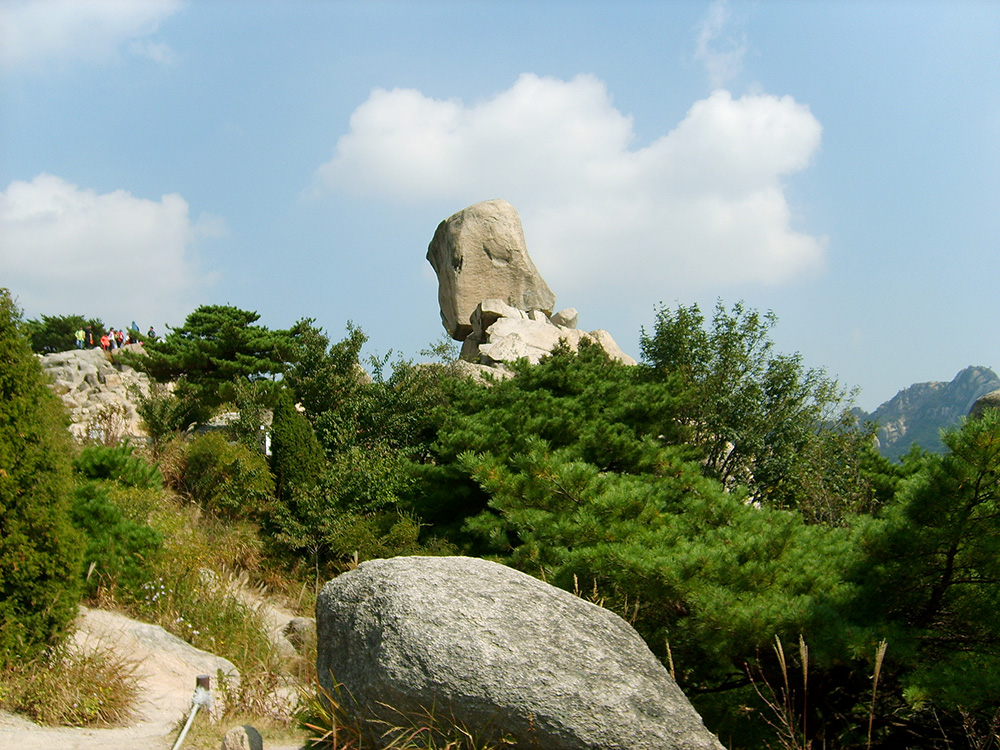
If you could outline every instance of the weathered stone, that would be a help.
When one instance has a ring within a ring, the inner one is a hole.
[[[968,414],[969,419],[978,419],[982,417],[986,409],[996,409],[1000,410],[1000,388],[982,396],[975,401]]]
[[[581,340],[587,340],[600,345],[611,358],[633,366],[636,361],[622,351],[608,332],[601,330],[590,332],[556,326],[547,318],[540,320],[501,317],[497,319],[485,332],[486,341],[478,346],[479,360],[485,364],[511,362],[523,357],[535,365],[562,341],[573,351],[578,350]],[[478,361],[472,356],[467,356],[463,347],[463,358]]]
[[[505,367],[501,365],[489,366],[462,359],[448,365],[457,377],[471,377],[480,382],[486,383],[496,380],[504,380],[513,377],[513,373]]]
[[[630,356],[624,353],[614,340],[610,333],[601,329],[589,331],[589,337],[600,345],[608,355],[612,359],[616,360],[628,365],[636,365],[636,360]]]
[[[263,741],[261,735],[254,727],[247,725],[243,725],[231,728],[224,736],[222,741],[221,750],[263,750]]]
[[[133,387],[146,394],[149,390],[148,375],[113,360],[101,349],[84,349],[43,355],[39,359],[43,368],[53,381],[52,390],[60,396],[72,419],[71,433],[78,439],[87,439],[92,429],[88,422],[110,406],[123,408],[124,422],[120,425],[121,437],[141,440],[146,437],[133,401]],[[132,345],[132,351],[143,351],[139,345]]]
[[[573,329],[577,328],[578,318],[578,311],[574,308],[567,308],[554,314],[551,318],[551,322],[555,325],[562,327]]]
[[[723,747],[706,728],[677,685],[634,630],[618,616],[569,593],[507,567],[479,559],[456,557],[404,557],[366,562],[326,584],[317,600],[318,672],[325,688],[333,689],[331,674],[344,688],[348,707],[358,716],[400,724],[400,713],[432,710],[495,738],[504,735],[524,746],[558,750],[719,750]]]
[[[455,340],[464,340],[472,331],[470,316],[482,300],[497,298],[518,309],[526,311],[538,309],[550,315],[554,308],[555,296],[542,278],[528,255],[520,219],[515,209],[505,200],[492,200],[475,204],[451,216],[439,225],[428,248],[427,257],[438,277],[441,319],[446,330]]]
[[[514,307],[497,298],[483,299],[476,307],[469,318],[472,329],[471,335],[477,336],[485,341],[487,331],[499,318],[524,319],[529,319],[529,314]]]

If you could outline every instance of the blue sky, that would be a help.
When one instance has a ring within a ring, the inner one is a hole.
[[[339,339],[350,319],[370,336],[369,352],[413,356],[443,335],[426,248],[440,220],[477,201],[505,197],[520,211],[530,254],[563,307],[577,307],[583,329],[605,328],[635,357],[642,326],[651,327],[657,305],[745,302],[777,314],[776,344],[861,390],[858,403],[869,410],[915,381],[948,380],[970,363],[1000,369],[1000,3],[994,2],[396,2],[199,0],[0,0],[0,285],[9,286],[28,316],[80,313],[112,325],[178,325],[198,304],[229,304],[258,311],[265,325],[282,328],[309,316]]]

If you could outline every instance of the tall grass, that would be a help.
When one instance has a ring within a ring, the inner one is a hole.
[[[67,643],[33,660],[7,669],[0,684],[0,706],[6,710],[21,713],[41,724],[69,726],[104,726],[125,724],[131,717],[139,694],[139,685],[135,675],[136,665],[104,644],[77,646]]]

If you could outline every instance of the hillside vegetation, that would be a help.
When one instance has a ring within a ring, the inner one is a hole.
[[[559,348],[537,365],[515,364],[516,378],[485,383],[457,376],[451,366],[370,360],[366,378],[358,360],[366,337],[354,327],[338,342],[308,319],[278,332],[258,325],[256,314],[224,306],[203,307],[131,363],[174,387],[154,390],[141,401],[151,445],[58,447],[69,458],[34,464],[16,453],[25,429],[13,428],[2,435],[4,552],[0,572],[6,596],[32,603],[9,611],[3,642],[10,659],[57,644],[67,624],[63,608],[79,594],[166,622],[197,646],[222,649],[229,597],[195,604],[212,585],[200,569],[226,569],[288,594],[306,611],[320,583],[365,559],[403,554],[466,554],[498,560],[609,607],[633,624],[727,747],[1000,748],[1000,414],[994,411],[945,435],[946,453],[910,455],[894,464],[878,454],[872,431],[857,430],[848,393],[821,370],[805,369],[799,356],[776,352],[769,337],[775,318],[741,306],[718,306],[708,320],[697,307],[660,308],[642,338],[642,363],[634,368],[612,361],[597,347]],[[19,554],[47,554],[8,534],[19,513],[41,503],[83,556],[51,554],[56,588],[27,589],[29,579],[17,576]],[[35,423],[52,423],[18,318],[6,295],[4,345],[19,362],[4,400]],[[223,433],[181,438],[190,423],[232,406],[241,416]],[[239,646],[241,665],[272,658],[247,640]],[[267,412],[272,413],[270,458],[263,458],[261,438]],[[180,546],[201,562],[180,569]],[[39,608],[54,615],[42,624],[30,619]],[[271,694],[265,685],[246,701]]]

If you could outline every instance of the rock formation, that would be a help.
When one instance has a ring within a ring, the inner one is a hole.
[[[240,725],[232,728],[224,735],[221,746],[221,750],[263,750],[263,742],[262,737],[257,729],[248,725]]]
[[[473,205],[451,216],[439,225],[428,249],[427,258],[438,275],[441,319],[448,334],[463,343],[461,359],[471,363],[502,369],[504,364],[523,357],[534,363],[554,349],[561,339],[575,350],[584,339],[600,344],[612,358],[634,365],[636,361],[622,352],[608,332],[601,330],[587,332],[576,330],[578,313],[573,307],[553,314],[555,297],[529,257],[519,216],[513,206],[502,200],[491,200]]]
[[[1000,388],[984,395],[977,399],[971,408],[968,415],[969,419],[977,419],[982,417],[985,410],[990,408],[1000,410]]]
[[[633,365],[636,361],[621,350],[608,332],[599,329],[591,332],[580,331],[569,325],[556,324],[557,319],[575,325],[576,311],[571,308],[560,312],[550,318],[538,311],[526,312],[514,308],[497,299],[488,299],[479,304],[471,317],[472,331],[463,344],[463,360],[494,366],[524,358],[535,364],[563,341],[573,350],[577,350],[581,341],[586,340],[601,346],[611,358]]]
[[[149,376],[117,361],[114,357],[98,348],[41,355],[39,359],[42,367],[52,380],[53,391],[60,396],[72,420],[70,431],[79,440],[102,436],[94,433],[115,429],[120,437],[145,439],[146,435],[141,425],[130,388],[137,387],[144,395],[149,389]],[[140,345],[131,345],[130,350]]]
[[[475,204],[445,219],[438,227],[428,249],[427,258],[438,275],[440,307],[442,322],[449,335],[462,342],[471,331],[470,318],[477,305],[486,298],[499,298],[514,307],[525,311],[538,310],[551,314],[555,303],[555,297],[528,256],[522,225],[516,210],[505,200],[492,200]]]
[[[483,740],[505,736],[524,746],[560,750],[615,750],[722,749],[675,683],[636,632],[620,617],[565,591],[497,563],[466,557],[404,557],[366,562],[326,584],[317,600],[318,672],[326,689],[333,689],[331,674],[343,688],[340,693],[357,715],[399,726],[402,712],[432,711],[488,735]]]

